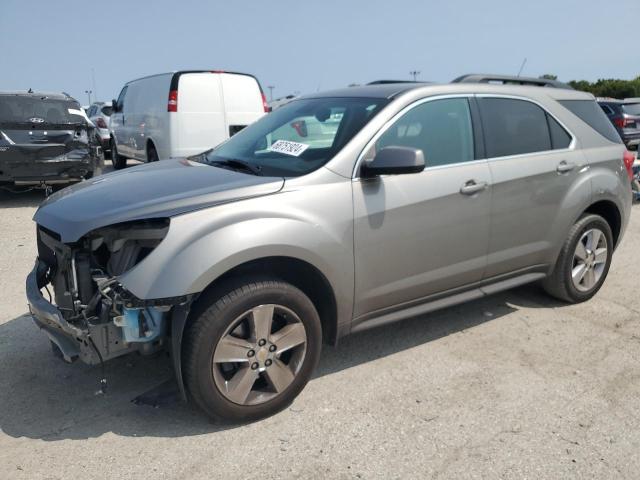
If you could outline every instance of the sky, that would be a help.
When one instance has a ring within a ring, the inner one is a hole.
[[[0,90],[28,89],[67,92],[86,105],[86,90],[93,90],[92,99],[109,100],[116,97],[125,82],[146,75],[181,69],[217,69],[256,74],[269,97],[269,86],[273,86],[273,97],[332,89],[379,79],[410,79],[410,71],[419,71],[418,79],[445,82],[465,73],[498,73],[515,75],[527,58],[522,75],[535,76],[552,72],[561,80],[611,78],[630,79],[640,75],[640,43],[637,33],[640,23],[640,0],[540,0],[523,2],[516,0],[395,0],[391,1],[331,0],[253,0],[203,1],[181,0],[130,1],[0,0]]]

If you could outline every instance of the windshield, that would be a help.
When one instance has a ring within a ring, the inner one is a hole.
[[[640,115],[640,103],[633,103],[629,104],[624,104],[623,107],[623,111],[628,114],[633,115]]]
[[[84,123],[84,118],[81,113],[79,104],[74,101],[22,95],[0,95],[0,123],[37,124],[71,124]]]
[[[382,107],[388,103],[388,99],[374,98],[314,98],[294,101],[271,113],[243,130],[218,147],[192,159],[216,166],[233,166],[242,163],[249,165],[254,173],[269,176],[295,177],[307,174],[319,168],[329,161]]]

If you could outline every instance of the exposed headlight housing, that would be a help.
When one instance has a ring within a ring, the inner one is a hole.
[[[109,276],[118,276],[129,270],[141,261],[158,246],[167,234],[170,222],[168,218],[133,221],[109,226],[98,229],[85,236],[88,245],[94,259],[104,270]]]

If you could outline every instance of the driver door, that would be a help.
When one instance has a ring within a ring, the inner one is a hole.
[[[354,318],[374,316],[419,303],[431,295],[481,281],[486,266],[489,240],[491,177],[487,162],[476,158],[471,112],[469,99],[463,97],[423,101],[402,114],[375,142],[373,151],[364,157],[371,156],[385,146],[402,146],[421,149],[425,157],[426,169],[418,174],[385,175],[371,179],[354,178],[353,183],[356,299],[354,309]]]

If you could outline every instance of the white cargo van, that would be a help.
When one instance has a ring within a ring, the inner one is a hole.
[[[199,70],[195,71],[180,71],[149,76],[128,82],[123,88],[117,100],[113,100],[113,111],[110,122],[111,146],[114,169],[124,168],[127,158],[148,161],[194,155],[216,146],[265,114],[269,109],[263,92],[257,79],[251,75],[232,72]]]

